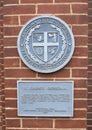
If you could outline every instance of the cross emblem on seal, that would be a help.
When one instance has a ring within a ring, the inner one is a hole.
[[[38,34],[36,33],[36,34],[34,34],[34,36],[33,36],[33,42],[32,42],[32,45],[33,47],[43,47],[43,52],[45,52],[43,54],[44,55],[44,60],[46,62],[48,61],[48,47],[58,47],[59,46],[59,42],[58,42],[57,33],[54,33],[54,32],[43,32],[43,33],[38,33]],[[51,38],[51,41],[50,40],[49,38]],[[34,38],[37,40],[34,40]],[[37,42],[34,42],[34,41],[37,41]],[[37,35],[37,36],[36,36]],[[51,42],[52,41],[52,42]]]

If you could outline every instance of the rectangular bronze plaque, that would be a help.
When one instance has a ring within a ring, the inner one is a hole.
[[[29,116],[46,117],[72,117],[73,115],[73,101],[74,97],[73,96],[74,86],[74,82],[72,81],[17,81],[17,88],[18,106],[18,116]]]

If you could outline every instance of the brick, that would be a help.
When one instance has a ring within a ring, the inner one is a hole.
[[[75,110],[74,113],[74,117],[77,118],[86,118],[88,116],[86,115],[87,111],[85,110]]]
[[[92,72],[91,70],[88,74],[88,78],[92,78]]]
[[[87,101],[85,100],[75,100],[74,103],[74,108],[86,108],[87,106]]]
[[[86,128],[86,121],[84,120],[56,120],[55,123],[55,127],[58,128]],[[67,125],[66,126],[66,124],[67,124]]]
[[[1,5],[0,8],[0,17],[3,17],[2,13],[3,15],[3,6],[2,8],[3,4],[0,4]]]
[[[7,80],[6,78],[5,83],[5,88],[16,88],[17,83],[17,79],[9,79]]]
[[[8,98],[17,98],[17,92],[18,91],[14,90],[10,89],[12,90],[5,90],[5,97]]]
[[[21,0],[21,3],[52,3],[54,1],[52,0],[48,0],[50,1],[46,0],[42,1],[44,0]]]
[[[0,20],[0,27],[3,27],[3,21]]]
[[[92,45],[91,44],[89,45],[88,46],[89,51],[92,51]]]
[[[53,126],[53,120],[47,119],[38,119],[40,120],[36,119],[23,119],[23,127],[26,128],[26,127],[29,128],[52,128]]]
[[[5,6],[3,13],[6,15],[13,14],[32,14],[36,13],[35,10],[35,6],[33,5],[20,5],[16,6],[17,5],[13,6]]]
[[[87,90],[77,90],[74,92],[75,98],[87,98]]]
[[[22,27],[5,27],[4,30],[5,33],[3,34],[6,36],[17,36],[18,35],[21,28]]]
[[[0,56],[2,59],[3,56],[3,52],[0,52]],[[3,61],[4,60],[2,60],[2,61]]]
[[[87,88],[87,81],[85,80],[80,79],[82,80],[76,80],[75,78],[74,83],[75,88]]]
[[[88,4],[72,4],[72,12],[75,13],[83,13],[87,14],[88,6]]]
[[[92,105],[92,97],[89,101],[88,99],[88,105]]]
[[[88,8],[91,9],[92,9],[92,3],[90,3],[89,5],[88,3]]]
[[[9,38],[4,38],[4,43],[5,47],[10,46],[16,46],[17,44],[17,38],[15,37],[11,37]]]
[[[87,115],[88,119],[92,119],[92,113],[88,113]]]
[[[88,44],[91,44],[92,40],[92,38],[90,36],[88,39]]]
[[[88,12],[89,16],[90,15],[92,14],[92,9],[89,9]]]
[[[1,30],[0,35],[3,33],[3,26],[1,26],[0,29]]]
[[[55,15],[58,17],[62,19],[68,23],[69,24],[87,24],[88,20],[87,16],[85,15]]]
[[[3,43],[2,41],[0,48],[0,53],[3,53]]]
[[[5,126],[4,126],[0,127],[1,128],[3,129],[1,130],[5,130],[6,129]]]
[[[92,99],[92,92],[91,92],[89,93],[88,94],[88,99]]]
[[[91,58],[92,56],[92,52],[88,52],[88,57]]]
[[[3,101],[4,101],[5,98],[3,94],[1,97],[2,102]]]
[[[87,123],[88,125],[92,125],[92,120],[88,120]],[[91,127],[91,129],[92,129],[92,128]]]
[[[88,93],[92,95],[92,85],[88,86],[88,92],[89,92],[91,93]]]
[[[2,15],[2,12],[0,12],[0,21],[2,21],[3,22],[3,15]],[[2,8],[1,8],[2,9]],[[1,11],[1,10],[0,10]]]
[[[13,59],[5,59],[4,62],[4,66],[7,67],[19,67],[19,59],[15,58],[16,59],[11,58]]]
[[[88,0],[89,5],[91,2],[92,4],[92,1],[90,0]]]
[[[87,130],[92,130],[92,126],[87,126]]]
[[[88,48],[82,47],[76,47],[74,52],[74,56],[80,56],[78,57],[87,56],[88,52]],[[80,58],[80,60],[81,60],[81,59]]]
[[[52,5],[39,5],[38,8],[38,13],[42,14],[47,13],[48,14],[49,13],[54,13],[55,14],[60,13],[58,14],[65,13],[70,13],[70,5],[54,5],[50,4]]]
[[[14,110],[8,110],[10,109],[6,110],[6,117],[10,118],[10,117],[14,118],[17,117],[17,110],[12,109]]]
[[[90,66],[92,65],[88,66],[88,71],[89,69],[88,73],[90,73],[92,70],[92,66]]]
[[[1,37],[0,44],[3,44],[4,43],[2,38]]]
[[[87,77],[87,70],[85,69],[72,69],[72,77],[76,77],[85,78]]]
[[[18,16],[5,16],[4,19],[4,24],[7,25],[18,25]]]
[[[92,26],[91,20],[92,22],[92,17],[90,15],[88,18],[89,26],[91,25]],[[90,29],[91,28],[89,28],[89,29]]]
[[[3,7],[4,3],[4,1],[2,0],[0,2],[0,7]]]
[[[17,108],[17,100],[11,99],[13,100],[6,100],[5,103],[6,108],[9,108],[7,107],[12,108]]]
[[[18,53],[17,48],[5,48],[5,52],[4,56],[7,57],[18,57],[19,56]]]
[[[77,58],[71,58],[73,59],[69,62],[68,66],[71,67],[77,67],[75,66],[80,67],[86,67],[88,62],[88,60],[86,59],[82,59],[81,57],[81,60]]]
[[[17,78],[21,78],[19,77],[24,78],[31,77],[35,78],[36,77],[36,73],[33,71],[29,69],[6,69],[5,71],[5,75],[6,77]]]
[[[75,40],[76,46],[87,46],[88,44],[88,37],[83,37],[85,36],[79,37],[81,36],[77,37],[75,35]]]
[[[88,33],[89,37],[91,37],[92,35],[92,30],[89,30]]]
[[[5,5],[10,4],[18,4],[18,1],[20,0],[4,0],[4,3]]]
[[[75,26],[71,27],[73,28],[73,30],[74,35],[88,35],[88,26],[87,25],[85,26]]]
[[[42,77],[47,78],[57,78],[62,77],[62,78],[66,77],[70,77],[70,71],[67,69],[62,69],[58,71],[53,73],[48,74],[44,74],[38,73],[38,77],[42,78],[40,77],[44,78]]]
[[[92,80],[89,79],[88,81],[88,85],[92,85]]]
[[[90,108],[88,105],[88,112],[92,112],[92,105]]]
[[[23,25],[27,22],[33,18],[35,17],[31,15],[28,16],[20,16],[21,24]]]
[[[88,87],[88,92],[92,92],[92,85],[91,85],[89,86]],[[88,82],[89,84],[89,81]]]
[[[3,39],[3,34],[1,30],[0,31],[1,31],[0,38],[2,41]]]
[[[88,0],[61,0],[63,1],[59,0],[55,0],[55,2],[61,2],[59,3],[64,2],[64,3],[69,2],[69,3],[72,2],[86,2],[87,4]]]
[[[9,127],[16,127],[14,128],[19,127],[20,127],[20,120],[18,119],[7,119],[6,122],[6,126]]]
[[[0,66],[3,66],[3,60],[4,59],[0,58]],[[2,70],[2,67],[1,68]]]

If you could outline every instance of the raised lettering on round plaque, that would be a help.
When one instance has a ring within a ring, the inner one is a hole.
[[[75,45],[74,43],[74,39],[73,34],[71,30],[66,23],[62,20],[54,16],[41,16],[34,18],[26,23],[24,27],[21,30],[19,34],[18,41],[18,51],[21,58],[24,63],[31,69],[38,72],[43,73],[49,73],[57,71],[64,67],[70,60],[73,54]]]

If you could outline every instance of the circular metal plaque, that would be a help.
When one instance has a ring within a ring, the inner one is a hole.
[[[70,60],[73,54],[75,45],[74,42],[74,38],[72,32],[66,23],[62,20],[54,16],[40,16],[35,18],[34,18],[28,22],[27,23],[21,30],[19,34],[18,41],[18,51],[21,58],[24,63],[31,69],[38,72],[43,73],[49,73],[54,72],[64,67]]]

